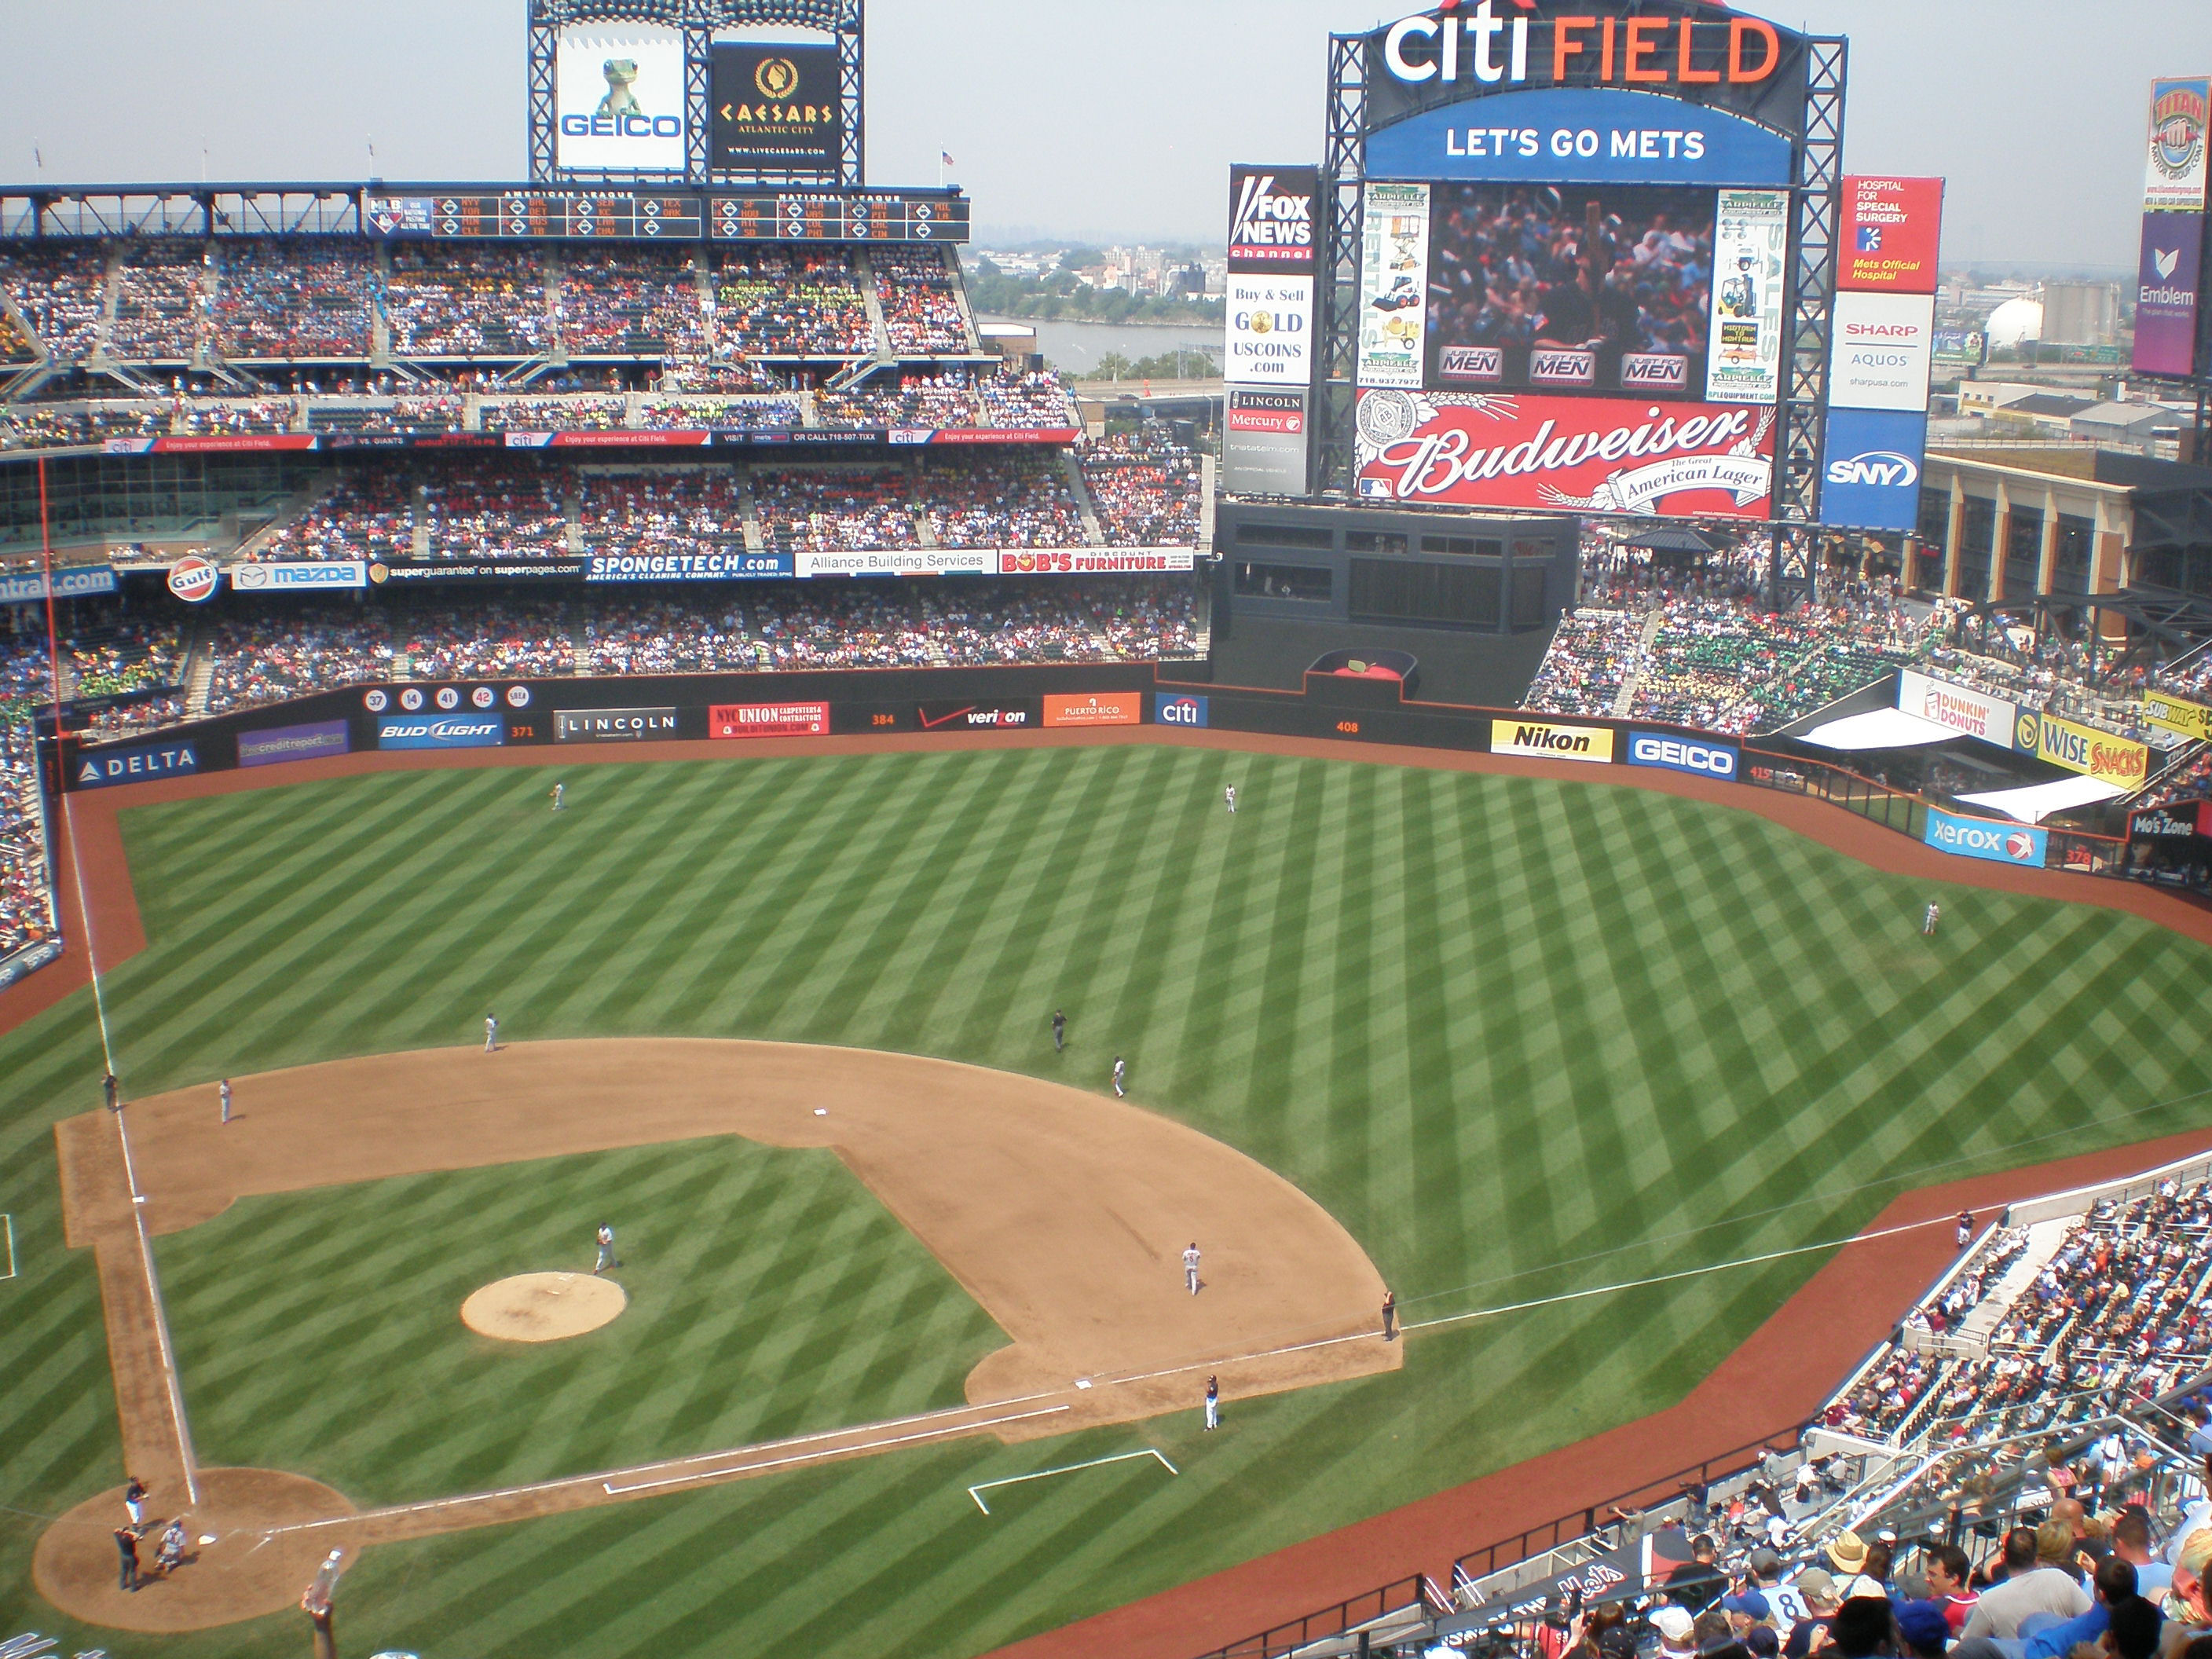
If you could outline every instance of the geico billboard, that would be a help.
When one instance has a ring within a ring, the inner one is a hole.
[[[1807,54],[1805,37],[1757,18],[1735,15],[1691,0],[1476,0],[1475,3],[1431,9],[1371,30],[1363,39],[1370,132],[1443,104],[1563,88],[1612,88],[1707,106],[1751,118],[1791,138],[1803,132]]]
[[[685,101],[682,36],[677,29],[640,25],[617,27],[574,26],[560,31],[556,49],[556,167],[562,170],[610,170],[682,173],[685,163]]]

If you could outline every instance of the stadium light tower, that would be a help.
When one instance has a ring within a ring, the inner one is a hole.
[[[671,182],[859,189],[864,186],[864,0],[529,0],[527,19],[527,168],[532,183]],[[717,31],[800,30],[829,37],[826,45],[793,43],[766,68],[757,61],[746,63],[748,86],[718,91]],[[763,144],[755,133],[732,141],[719,108],[732,102],[773,106],[783,143]],[[810,52],[830,52],[818,95],[807,85]]]

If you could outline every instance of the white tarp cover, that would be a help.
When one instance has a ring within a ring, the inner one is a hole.
[[[1838,750],[1856,751],[1932,745],[1967,735],[1956,729],[1896,708],[1874,710],[1828,722],[1804,734],[1805,742]]]
[[[1960,800],[1987,807],[2026,823],[2038,823],[2052,813],[2114,799],[2124,793],[2118,787],[2087,776],[2076,776],[2025,787],[1960,796]]]

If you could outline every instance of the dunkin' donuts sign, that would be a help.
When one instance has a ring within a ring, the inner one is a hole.
[[[1388,389],[1361,392],[1357,411],[1359,495],[1370,500],[1541,510],[1766,519],[1770,514],[1775,441],[1772,410],[1747,405],[1671,403],[1661,406],[1638,399],[1425,392]]]

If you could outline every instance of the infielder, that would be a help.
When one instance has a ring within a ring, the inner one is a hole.
[[[1972,1243],[1975,1234],[1975,1220],[1972,1211],[1963,1209],[1957,1218],[1956,1234],[1957,1247],[1963,1251]]]
[[[1234,785],[1229,785],[1225,790],[1225,798],[1227,811],[1231,815],[1235,814],[1237,805],[1237,791]]]
[[[498,1029],[498,1022],[495,1016],[487,1016],[485,1021],[486,1036],[484,1052],[489,1054],[495,1051]]]
[[[563,809],[564,783],[556,781],[550,793],[552,804],[551,810],[556,812]]]
[[[1204,1397],[1205,1430],[1210,1431],[1218,1428],[1218,1387],[1217,1376],[1210,1376],[1207,1381]]]
[[[232,1120],[233,1096],[232,1085],[227,1078],[219,1082],[220,1121],[226,1124]]]
[[[1941,916],[1940,904],[1931,901],[1926,907],[1923,916],[1923,936],[1935,936]]]
[[[1064,1012],[1055,1009],[1051,1019],[1051,1025],[1056,1052],[1064,1050],[1064,1041],[1066,1022]]]
[[[1117,1097],[1125,1097],[1126,1064],[1122,1058],[1117,1055],[1113,1062],[1112,1075],[1112,1086]]]
[[[610,1267],[620,1266],[614,1255],[615,1233],[610,1225],[601,1223],[597,1231],[596,1237],[598,1254],[592,1272],[597,1274]]]
[[[1189,1295],[1194,1297],[1199,1293],[1200,1251],[1194,1240],[1182,1255]]]
[[[1386,1342],[1395,1340],[1395,1297],[1394,1291],[1387,1288],[1382,1304],[1382,1338]]]

